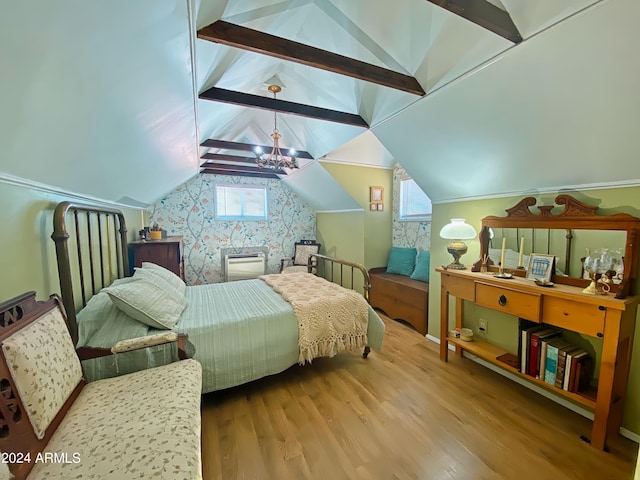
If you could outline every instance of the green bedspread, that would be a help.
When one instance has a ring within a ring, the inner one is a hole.
[[[188,334],[190,343],[195,347],[194,357],[203,365],[203,393],[235,386],[282,371],[298,362],[298,322],[290,304],[261,280],[251,280],[187,287],[185,295],[189,303],[174,330]],[[132,319],[115,307],[106,293],[99,292],[78,315],[79,333],[78,346],[110,347],[118,341],[160,332]],[[161,345],[141,351],[93,360],[84,364],[85,372],[90,381],[166,363],[175,357],[175,351]],[[376,313],[369,306],[368,345],[374,349],[380,349],[385,326]]]

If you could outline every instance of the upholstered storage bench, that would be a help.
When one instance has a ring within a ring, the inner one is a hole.
[[[369,269],[371,285],[370,300],[372,307],[380,309],[388,316],[397,320],[402,320],[410,324],[421,334],[426,335],[427,331],[428,301],[429,283],[412,279],[408,276],[386,273],[386,267]]]
[[[5,465],[17,479],[141,479],[152,478],[193,480],[202,478],[200,442],[201,431],[200,402],[202,376],[200,363],[191,359],[181,360],[164,366],[86,384],[82,377],[81,365],[67,329],[63,307],[56,296],[45,302],[36,302],[34,291],[0,305],[0,448]]]

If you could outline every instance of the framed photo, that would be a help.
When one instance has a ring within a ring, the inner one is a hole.
[[[370,210],[372,211],[376,211],[377,209],[377,204],[373,203],[371,203],[370,206]]]
[[[382,203],[383,201],[383,195],[384,189],[383,187],[375,186],[371,186],[370,189],[370,203]]]
[[[384,207],[383,209],[383,203],[379,203],[377,206],[377,210],[379,211],[383,211]]]
[[[553,273],[555,260],[555,256],[552,255],[531,253],[529,262],[526,274],[526,278],[530,279],[539,280],[546,282],[550,282]]]

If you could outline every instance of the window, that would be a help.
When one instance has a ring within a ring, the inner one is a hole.
[[[400,181],[400,220],[431,220],[432,210],[432,204],[430,199],[416,183],[413,179],[406,179]]]
[[[267,220],[267,196],[266,187],[256,186],[216,185],[216,217],[219,219],[263,220]]]

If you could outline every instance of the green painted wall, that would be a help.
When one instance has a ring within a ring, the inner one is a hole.
[[[482,218],[489,215],[505,215],[505,209],[515,205],[522,197],[503,198],[451,203],[434,205],[431,244],[431,269],[428,334],[439,338],[440,300],[440,276],[433,271],[436,267],[451,263],[451,257],[446,250],[446,242],[437,235],[441,228],[453,218],[464,218],[479,232]],[[465,324],[477,333],[477,320],[481,317],[488,320],[488,329],[487,340],[515,353],[517,349],[517,322],[513,317],[465,303]],[[588,204],[599,206],[598,213],[603,215],[623,212],[640,217],[640,187],[596,190],[582,192],[565,192]],[[636,434],[640,434],[640,328],[636,328],[633,354],[623,422],[623,426]],[[571,340],[590,349],[598,358],[601,350],[601,341],[584,336],[577,335]],[[479,240],[468,241],[468,253],[460,259],[468,267],[479,258]],[[556,194],[547,194],[538,196],[537,204],[552,204]],[[639,286],[636,293],[640,293],[640,281]]]
[[[342,212],[340,213],[317,213],[316,216],[318,241],[322,244],[322,253],[332,257],[343,259],[362,264],[365,264],[364,252],[365,250],[364,243],[365,221],[363,212]],[[362,282],[354,280],[357,291],[362,291]],[[336,270],[333,275],[338,275]]]
[[[392,240],[392,198],[393,170],[323,162],[322,166],[330,173],[364,210],[363,216],[363,238],[361,243],[364,254],[362,262],[368,269],[374,267],[385,266],[387,262]],[[384,188],[384,211],[370,211],[369,190],[370,186],[380,186]],[[359,238],[346,239],[355,243],[360,242]],[[331,222],[324,222],[327,227]],[[320,233],[320,223],[318,223],[318,230]],[[350,257],[341,257],[350,260]]]
[[[0,182],[0,225],[3,225],[0,237],[0,273],[0,301],[4,301],[30,290],[36,291],[38,300],[43,300],[53,293],[60,293],[54,243],[50,237],[53,229],[52,219],[54,207],[60,202],[68,200],[89,203],[62,195],[17,185]],[[130,241],[135,238],[142,223],[140,210],[128,209],[125,213]]]

